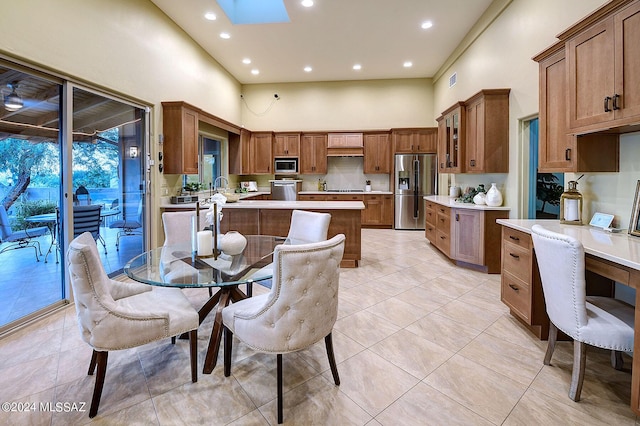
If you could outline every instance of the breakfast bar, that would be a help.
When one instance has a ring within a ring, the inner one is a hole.
[[[345,250],[341,267],[353,268],[358,267],[361,257],[361,212],[365,207],[363,201],[282,201],[241,199],[237,202],[227,203],[223,208],[223,218],[220,224],[220,232],[224,233],[230,230],[234,230],[246,235],[270,235],[287,236],[293,210],[305,210],[332,214],[328,234],[328,239],[340,233],[346,235]],[[174,211],[195,210],[195,203],[181,204],[162,203],[160,207],[162,211]]]

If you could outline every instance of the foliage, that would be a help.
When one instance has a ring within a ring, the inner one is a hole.
[[[54,213],[56,208],[56,203],[48,200],[37,200],[33,201],[27,200],[15,204],[16,219],[12,225],[13,231],[24,229],[28,227],[42,226],[45,224],[29,222],[25,222],[25,218],[30,216],[49,213]]]
[[[542,205],[539,212],[544,212],[546,204],[552,205],[556,206],[560,204],[560,198],[564,190],[563,186],[556,183],[559,178],[552,173],[537,173],[536,194],[538,199],[542,201]]]
[[[197,182],[189,182],[183,187],[185,191],[192,192],[196,192],[202,189],[203,187],[203,185],[201,183]]]

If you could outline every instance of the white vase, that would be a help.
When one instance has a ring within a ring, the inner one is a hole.
[[[236,231],[229,231],[221,238],[221,248],[222,252],[228,255],[233,256],[241,254],[244,250],[247,244],[247,240],[243,235]]]
[[[473,197],[473,200],[474,204],[478,205],[482,205],[486,204],[486,194],[482,192],[478,193]]]
[[[496,188],[496,183],[491,183],[491,187],[488,191],[485,198],[486,205],[493,207],[501,206],[503,202],[503,198],[501,193],[497,187]]]

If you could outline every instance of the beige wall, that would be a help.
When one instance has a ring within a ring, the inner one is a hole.
[[[436,127],[432,101],[433,95],[431,79],[403,79],[397,80],[352,81],[308,83],[243,85],[242,125],[251,130],[351,130],[388,129],[394,127]],[[275,101],[273,96],[277,93],[281,100]]]
[[[526,189],[528,169],[526,165],[528,160],[526,130],[522,128],[521,122],[538,115],[538,66],[531,58],[556,41],[556,35],[608,1],[602,0],[514,0],[507,8],[449,68],[441,72],[442,76],[434,82],[434,111],[442,111],[459,100],[464,100],[482,88],[511,87],[510,104],[510,173],[497,175],[458,175],[448,177],[461,186],[475,186],[479,183],[497,182],[502,188],[506,204],[512,207],[511,217],[524,217],[527,211],[520,208],[528,196]],[[585,197],[584,216],[588,221],[596,210],[615,214],[621,227],[628,227],[636,182],[640,177],[638,162],[640,155],[640,134],[624,135],[621,140],[621,173],[594,173],[585,175],[579,182],[579,189]],[[448,88],[448,78],[453,72],[457,72],[458,82],[453,88]],[[565,180],[575,179],[574,174],[566,174]],[[447,183],[446,177],[440,181]]]

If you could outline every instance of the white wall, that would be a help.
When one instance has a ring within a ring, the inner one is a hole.
[[[520,165],[529,155],[523,148],[524,138],[520,133],[520,120],[538,115],[538,65],[531,58],[557,41],[555,36],[608,1],[602,0],[514,0],[500,16],[478,38],[451,67],[442,72],[442,77],[434,82],[434,111],[441,112],[457,101],[466,99],[482,88],[511,88],[510,103],[510,174],[478,175],[464,174],[451,177],[457,184],[464,186],[476,186],[480,183],[498,182],[502,187],[506,205],[512,206],[511,217],[523,217],[527,213],[519,209],[520,199],[528,196],[522,190],[521,176],[527,172]],[[587,175],[579,181],[579,188],[585,197],[585,207],[584,216],[589,219],[595,210],[616,214],[621,226],[628,227],[636,181],[640,178],[638,162],[640,158],[640,137],[636,134],[623,136],[621,144],[621,173],[595,173]],[[457,71],[458,81],[452,88],[448,88],[448,76]],[[569,174],[565,181],[577,177]]]
[[[242,125],[251,130],[273,130],[277,131],[296,130],[355,130],[388,129],[394,127],[436,127],[433,109],[433,92],[431,79],[403,79],[398,80],[345,81],[333,82],[277,84],[243,85]],[[274,102],[274,96],[277,92],[281,99]]]

